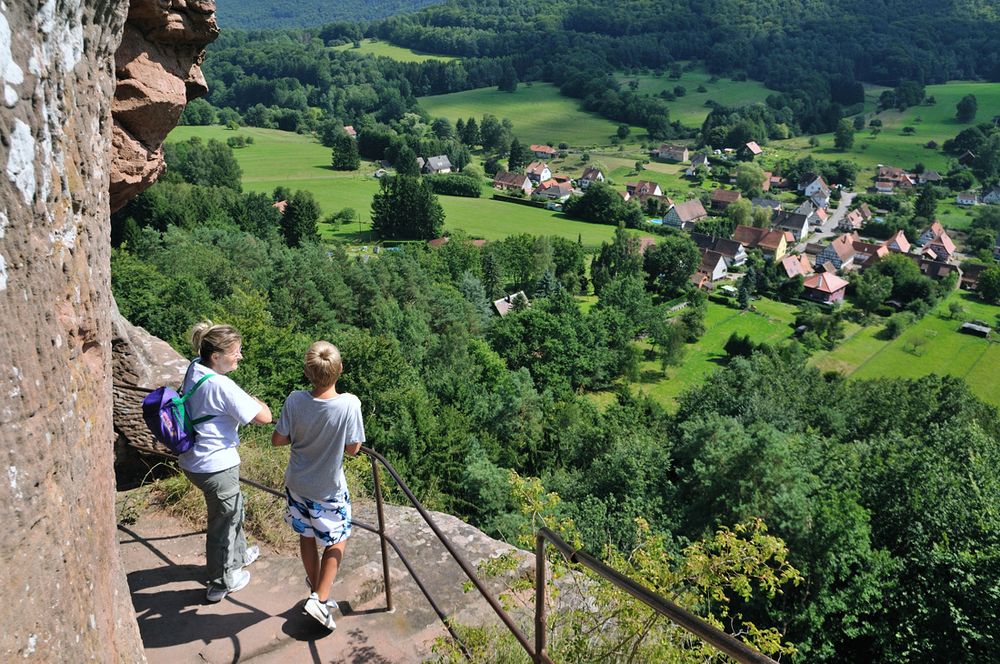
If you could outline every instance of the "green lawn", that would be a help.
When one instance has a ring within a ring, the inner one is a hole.
[[[734,81],[720,77],[715,83],[709,82],[714,76],[701,69],[693,71],[684,72],[679,80],[669,79],[666,73],[658,77],[652,74],[634,75],[619,74],[617,78],[621,84],[623,90],[629,90],[631,81],[638,81],[637,92],[657,95],[664,90],[672,90],[679,85],[686,89],[686,95],[668,103],[671,120],[679,120],[684,126],[700,128],[711,109],[705,105],[705,101],[712,100],[725,106],[739,106],[762,101],[773,92],[757,81]],[[703,86],[706,92],[697,92],[699,86]]]
[[[365,55],[384,56],[400,62],[424,62],[430,60],[450,61],[456,59],[451,56],[444,56],[424,53],[373,39],[366,39],[361,42],[360,48],[355,49],[351,43],[335,47],[335,50],[345,51]]]
[[[526,144],[552,142],[555,146],[563,142],[573,146],[608,145],[619,124],[593,113],[583,111],[578,100],[561,95],[557,87],[548,83],[536,82],[530,85],[521,84],[514,93],[502,92],[493,87],[435,96],[421,97],[418,101],[431,117],[445,117],[454,122],[460,118],[476,117],[477,121],[486,113],[512,120],[516,137]],[[646,132],[642,127],[632,127],[633,134]]]
[[[775,141],[768,145],[773,149],[787,149],[795,153],[810,152],[818,158],[833,159],[849,158],[859,164],[870,178],[878,164],[883,164],[909,168],[918,162],[924,163],[927,168],[946,172],[950,158],[939,149],[934,150],[924,147],[927,142],[933,140],[939,145],[978,121],[988,120],[1000,113],[1000,83],[963,82],[958,81],[945,84],[926,86],[926,95],[936,99],[936,104],[913,107],[903,111],[889,110],[873,115],[869,113],[865,120],[877,118],[883,122],[880,133],[873,137],[869,129],[856,132],[853,148],[843,153],[833,148],[833,134],[817,135],[820,144],[816,149],[808,146],[808,135],[784,141]],[[956,105],[965,94],[974,94],[978,102],[978,115],[973,123],[960,123],[955,119]],[[906,135],[901,132],[906,125],[916,129],[913,135]]]
[[[766,299],[754,300],[755,311],[743,311],[713,302],[708,302],[705,322],[706,332],[698,342],[687,346],[687,352],[681,365],[667,368],[665,374],[660,368],[659,360],[652,357],[650,352],[640,365],[640,380],[631,386],[638,392],[648,394],[669,409],[674,409],[676,398],[686,389],[700,383],[712,372],[722,366],[725,355],[723,348],[732,333],[748,334],[757,342],[779,343],[790,336],[796,307]],[[597,403],[606,404],[611,400],[610,393],[598,393],[594,398]],[[649,344],[639,344],[643,352],[651,350]]]
[[[983,303],[965,291],[955,293],[898,338],[893,340],[884,340],[877,337],[883,326],[875,325],[863,328],[832,351],[815,355],[811,362],[820,369],[840,371],[853,378],[872,378],[888,376],[914,378],[933,373],[953,375],[965,378],[973,392],[989,403],[1000,407],[1000,344],[958,332],[961,320],[949,320],[947,312],[948,302],[959,301],[965,309],[964,320],[979,319],[996,328],[999,323],[1000,308]],[[919,339],[926,340],[915,352],[912,348],[913,342]]]
[[[254,145],[233,151],[243,171],[244,190],[271,193],[278,185],[313,192],[325,216],[346,207],[355,208],[361,223],[342,226],[321,225],[321,235],[326,240],[369,241],[371,200],[378,189],[378,182],[372,175],[377,168],[372,162],[363,162],[358,172],[339,172],[329,168],[330,150],[310,137],[288,132],[248,127],[230,131],[220,126],[197,127],[183,126],[172,131],[168,140],[181,141],[193,136],[221,140],[240,134],[254,137]],[[462,229],[474,237],[495,240],[517,233],[559,235],[575,241],[579,236],[586,247],[595,248],[613,236],[614,227],[572,220],[559,213],[538,208],[492,200],[486,191],[481,199],[439,196],[446,215],[446,229]]]

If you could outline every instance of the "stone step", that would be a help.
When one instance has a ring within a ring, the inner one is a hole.
[[[133,525],[119,525],[120,549],[147,658],[151,664],[186,662],[277,664],[312,661],[333,662],[422,662],[432,655],[433,640],[448,633],[395,554],[390,550],[390,573],[395,611],[386,612],[378,536],[355,528],[332,594],[341,607],[334,615],[338,627],[331,634],[304,612],[303,605],[308,593],[300,560],[294,553],[264,549],[261,558],[248,568],[254,576],[247,587],[216,604],[206,603],[204,581],[204,532],[161,511],[143,513]],[[387,530],[398,542],[444,611],[465,624],[494,624],[500,622],[477,592],[463,592],[464,575],[413,509],[386,506]],[[472,563],[506,551],[516,551],[522,562],[515,574],[530,574],[531,556],[493,539],[452,516],[434,513],[435,520]],[[370,506],[355,505],[358,519],[375,524]],[[490,583],[499,590],[500,579]]]

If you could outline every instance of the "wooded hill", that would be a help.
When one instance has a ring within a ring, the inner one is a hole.
[[[236,0],[218,0],[217,5],[217,17],[221,29],[258,29],[299,28],[319,25],[332,21],[364,21],[375,20],[419,9],[432,4],[437,0],[341,0],[337,2],[326,0],[256,0],[252,2],[240,2]]]

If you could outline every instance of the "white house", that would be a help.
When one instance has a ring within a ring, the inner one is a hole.
[[[431,174],[437,174],[450,173],[453,168],[447,155],[439,155],[427,158],[425,162],[422,166],[422,171]]]
[[[586,168],[583,174],[578,181],[579,185],[582,189],[586,189],[588,187],[594,182],[604,182],[606,179],[602,171],[595,167],[591,166]]]
[[[967,191],[958,193],[956,197],[956,203],[959,205],[970,206],[974,206],[978,204],[978,198],[976,192]]]
[[[534,161],[529,164],[525,170],[526,174],[533,183],[537,184],[550,179],[552,174],[549,168],[544,162],[538,161]]]

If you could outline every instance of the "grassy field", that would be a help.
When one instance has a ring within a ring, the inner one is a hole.
[[[321,235],[325,240],[369,241],[371,200],[378,189],[378,182],[372,175],[377,168],[372,162],[362,162],[360,170],[352,172],[333,171],[329,166],[330,151],[310,137],[283,131],[247,127],[230,131],[220,126],[197,127],[183,126],[172,131],[168,140],[180,142],[193,136],[224,141],[228,137],[241,134],[254,137],[254,145],[233,151],[243,171],[244,190],[270,193],[278,186],[311,191],[315,196],[324,216],[347,207],[356,209],[361,223],[344,226],[321,225]],[[614,227],[572,220],[559,213],[538,208],[495,201],[485,194],[482,199],[439,196],[446,215],[446,229],[462,229],[474,237],[495,240],[517,233],[552,234],[575,240],[579,237],[587,247],[595,248],[613,236]]]
[[[915,378],[935,373],[962,376],[973,392],[988,403],[1000,408],[1000,343],[957,332],[961,321],[948,319],[948,303],[959,301],[965,310],[963,320],[982,320],[994,327],[1000,326],[1000,307],[986,305],[967,292],[953,293],[932,312],[895,340],[879,339],[881,324],[864,327],[850,322],[845,326],[846,338],[834,350],[820,352],[811,357],[810,364],[824,371],[838,371],[852,378],[900,377]],[[796,307],[766,299],[754,300],[755,311],[742,311],[709,301],[706,317],[706,333],[697,343],[689,345],[682,365],[662,371],[648,344],[639,344],[646,356],[640,366],[640,379],[630,386],[637,392],[647,394],[669,409],[675,408],[677,397],[685,390],[700,383],[715,370],[724,365],[724,345],[732,333],[750,335],[755,342],[780,343],[791,336]],[[590,396],[598,405],[605,405],[614,400],[613,392],[600,392]],[[593,306],[592,298],[579,298],[583,310]],[[915,351],[912,342],[923,339]]]
[[[935,98],[935,104],[917,106],[902,111],[890,110],[866,115],[866,123],[875,117],[882,121],[881,131],[875,136],[867,129],[857,132],[853,148],[845,152],[835,151],[833,134],[817,135],[820,144],[816,149],[808,146],[808,135],[785,141],[775,141],[768,145],[769,149],[789,151],[793,153],[811,152],[816,158],[837,159],[847,158],[855,161],[863,169],[873,171],[880,164],[910,168],[917,162],[923,162],[928,169],[946,171],[951,158],[939,149],[927,149],[924,145],[932,140],[939,145],[975,123],[960,123],[955,119],[956,105],[964,95],[974,94],[978,102],[977,122],[987,121],[1000,113],[1000,83],[958,82],[926,86],[926,96]],[[911,135],[903,134],[902,129],[909,126],[916,131]],[[883,89],[879,88],[869,90],[868,98]]]
[[[862,328],[832,351],[813,357],[813,364],[821,369],[840,371],[853,378],[872,378],[888,376],[914,378],[933,373],[939,373],[963,377],[978,397],[1000,408],[1000,343],[957,332],[962,321],[948,318],[948,303],[959,301],[965,310],[963,320],[979,319],[995,328],[999,324],[1000,308],[983,303],[965,291],[954,293],[934,310],[895,340],[885,340],[878,338],[882,325]],[[915,340],[919,348],[912,348]]]
[[[670,79],[665,72],[661,77],[652,74],[632,75],[621,74],[617,76],[624,90],[630,89],[630,82],[634,81],[638,83],[637,92],[656,95],[665,90],[672,90],[677,86],[683,86],[686,90],[686,95],[666,104],[670,107],[670,120],[678,120],[684,125],[690,127],[700,127],[711,109],[705,105],[705,101],[712,100],[725,106],[739,106],[762,101],[773,92],[757,81],[733,81],[722,77],[711,83],[713,76],[703,70],[699,69],[694,71],[684,72],[679,80]],[[698,92],[698,87],[704,87],[705,92]]]
[[[450,61],[456,59],[451,56],[444,56],[424,53],[401,47],[373,39],[366,39],[361,42],[360,48],[355,49],[352,44],[345,44],[334,48],[335,50],[348,51],[359,54],[365,55],[384,56],[400,62],[421,62],[432,60]]]
[[[524,144],[551,142],[555,145],[564,142],[573,146],[608,145],[619,124],[593,113],[583,111],[578,100],[563,96],[553,84],[536,82],[530,85],[521,84],[514,93],[501,92],[494,88],[482,88],[468,91],[419,98],[420,105],[433,117],[444,117],[454,122],[460,118],[476,117],[478,121],[485,113],[512,120],[514,127],[514,133]],[[632,126],[633,134],[645,134],[645,129]]]

